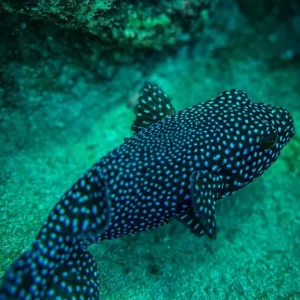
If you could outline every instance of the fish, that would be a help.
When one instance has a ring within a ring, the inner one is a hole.
[[[212,239],[217,239],[217,226],[215,216],[217,201],[230,196],[262,175],[278,158],[282,150],[295,134],[294,122],[291,114],[283,107],[262,103],[253,103],[244,91],[235,89],[225,91],[216,97],[177,112],[166,94],[157,84],[147,82],[142,88],[134,112],[136,117],[132,125],[133,136],[125,139],[124,143],[103,157],[88,170],[60,199],[50,213],[29,250],[23,253],[8,269],[3,276],[0,288],[0,299],[100,299],[100,280],[96,262],[88,250],[88,246],[95,243],[157,228],[174,220],[181,222],[199,237],[205,235]]]

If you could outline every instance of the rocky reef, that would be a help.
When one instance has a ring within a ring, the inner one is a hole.
[[[168,47],[175,48],[191,40],[200,34],[203,27],[207,25],[211,17],[216,11],[219,0],[210,1],[206,0],[147,1],[93,0],[78,1],[74,0],[25,0],[21,1],[11,0],[4,0],[2,6],[8,11],[14,14],[19,13],[30,16],[33,20],[48,20],[61,27],[91,34],[99,38],[105,46],[124,49],[125,48],[130,52],[136,49],[155,50],[162,50]]]

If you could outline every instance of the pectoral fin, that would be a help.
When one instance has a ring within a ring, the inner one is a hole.
[[[215,207],[216,201],[219,197],[222,188],[223,182],[223,177],[220,175],[216,175],[210,172],[205,170],[206,171],[198,171],[193,173],[191,177],[191,196],[194,213],[197,217],[200,223],[204,228],[206,232],[209,237],[215,239],[216,237]]]
[[[204,227],[203,226],[199,221],[197,217],[194,212],[193,208],[191,208],[185,213],[179,217],[176,218],[177,220],[189,228],[191,233],[196,235],[200,237],[204,235],[205,233]]]

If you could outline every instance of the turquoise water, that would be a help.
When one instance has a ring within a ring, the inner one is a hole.
[[[287,1],[285,15],[277,14],[275,9],[266,8],[264,18],[253,18],[253,12],[247,16],[247,7],[239,2],[229,1],[211,16],[213,22],[204,29],[198,27],[193,42],[180,42],[174,51],[165,46],[157,52],[153,52],[155,38],[146,43],[148,49],[139,49],[140,45],[137,41],[130,46],[122,45],[122,50],[110,50],[114,59],[105,51],[100,52],[99,47],[109,42],[96,36],[87,37],[78,29],[66,28],[58,22],[45,23],[30,16],[16,16],[15,11],[0,4],[2,21],[0,84],[0,234],[0,276],[21,253],[29,249],[35,237],[50,211],[61,196],[91,165],[132,135],[130,127],[134,119],[133,108],[137,102],[138,92],[146,80],[157,82],[167,93],[177,110],[208,100],[224,90],[235,88],[244,90],[253,102],[264,102],[283,106],[292,112],[297,134],[284,149],[277,162],[256,181],[235,194],[218,202],[217,208],[218,240],[193,236],[186,227],[175,221],[158,229],[115,240],[101,242],[90,247],[100,270],[100,299],[300,299],[300,233],[299,184],[300,141],[298,131],[300,125],[299,52],[299,10],[290,8],[292,1]],[[157,26],[171,26],[162,16]],[[144,41],[142,36],[132,37]]]

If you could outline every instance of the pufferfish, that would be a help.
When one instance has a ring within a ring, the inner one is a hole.
[[[211,238],[216,238],[217,228],[215,214],[217,201],[232,194],[257,178],[277,160],[282,149],[294,135],[295,129],[291,114],[283,107],[259,103],[252,103],[245,92],[235,89],[223,92],[217,97],[177,112],[162,89],[156,84],[146,83],[141,90],[135,112],[136,118],[131,127],[135,134],[114,150],[103,157],[82,176],[61,198],[49,215],[29,250],[21,255],[4,274],[0,289],[0,299],[99,299],[99,277],[96,262],[87,249],[90,244],[156,228],[175,219],[183,223],[199,236],[206,235]]]

